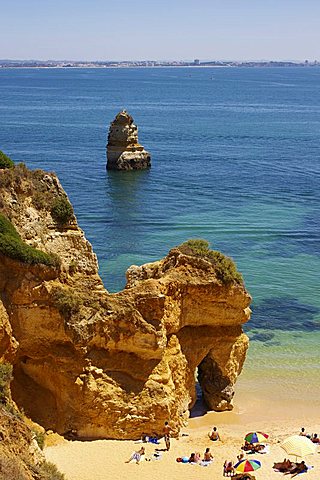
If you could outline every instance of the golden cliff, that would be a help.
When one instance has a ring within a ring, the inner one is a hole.
[[[0,358],[14,364],[13,398],[33,420],[60,433],[71,432],[79,437],[106,438],[137,438],[143,433],[162,432],[164,420],[170,420],[176,431],[185,424],[195,400],[195,376],[196,368],[205,400],[211,409],[220,410],[230,409],[236,380],[242,368],[249,340],[242,330],[242,324],[249,319],[251,299],[232,263],[219,253],[209,251],[204,243],[190,242],[171,250],[165,258],[154,263],[128,269],[126,289],[110,295],[104,287],[98,274],[97,259],[71,211],[65,217],[54,208],[61,199],[64,207],[69,205],[63,189],[55,175],[39,171],[31,172],[21,165],[9,170],[0,170],[0,212],[17,229],[16,234],[4,223],[11,236],[20,235],[8,246],[0,226],[0,310]],[[38,249],[23,257],[11,248],[20,242]],[[39,256],[39,250],[48,254],[44,261]]]

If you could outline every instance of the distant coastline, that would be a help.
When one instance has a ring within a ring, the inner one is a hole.
[[[145,68],[156,67],[154,68],[169,67],[243,67],[309,67],[319,67],[320,63],[316,60],[311,62],[307,60],[302,62],[288,61],[205,61],[195,60],[191,62],[181,61],[155,61],[151,60],[141,61],[79,61],[57,60],[50,60],[46,61],[38,60],[0,60],[0,69],[3,68]]]

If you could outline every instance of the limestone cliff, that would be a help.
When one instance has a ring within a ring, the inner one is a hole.
[[[117,114],[110,126],[108,135],[107,152],[107,169],[116,170],[139,170],[149,168],[151,165],[151,156],[138,141],[138,131],[137,127],[133,122],[133,118],[124,110]]]
[[[44,461],[44,457],[37,443],[31,430],[22,419],[18,412],[10,411],[10,408],[0,405],[0,479],[7,480],[26,480],[41,479],[48,478],[41,475],[39,465]]]
[[[178,431],[186,422],[195,399],[195,374],[196,368],[206,402],[212,409],[223,410],[232,408],[233,387],[245,359],[248,341],[241,325],[249,319],[251,298],[245,289],[238,274],[231,271],[224,276],[225,258],[220,254],[203,256],[189,248],[175,248],[161,261],[128,269],[126,289],[116,294],[110,294],[105,290],[99,277],[96,257],[72,215],[63,225],[58,223],[50,206],[65,195],[55,175],[38,171],[31,172],[17,166],[10,174],[0,170],[0,211],[9,218],[24,242],[60,259],[59,264],[45,264],[18,260],[14,255],[0,254],[0,355],[14,364],[13,399],[36,421],[45,427],[64,433],[71,431],[80,437],[135,438],[143,433],[162,432],[163,422],[169,419]]]

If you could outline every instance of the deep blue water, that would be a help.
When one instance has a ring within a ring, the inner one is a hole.
[[[213,247],[234,258],[254,299],[250,334],[253,339],[271,347],[278,342],[275,332],[315,332],[316,338],[320,338],[320,223],[319,215],[320,193],[320,68],[151,68],[147,69],[0,69],[0,148],[18,162],[25,162],[29,167],[56,171],[73,204],[79,221],[98,256],[101,276],[110,292],[120,289],[125,285],[125,270],[132,264],[140,264],[161,258],[174,246],[189,238],[200,237],[208,239]],[[125,107],[138,123],[140,141],[152,155],[152,169],[144,172],[105,172],[105,146],[108,125],[118,111]]]

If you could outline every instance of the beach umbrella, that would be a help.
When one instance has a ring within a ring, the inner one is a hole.
[[[259,443],[263,443],[267,438],[268,440],[269,435],[259,431],[260,432],[252,432],[248,433],[245,437],[245,441],[249,442],[250,444]]]
[[[242,473],[254,471],[260,468],[261,466],[261,462],[257,460],[248,460],[244,459],[237,463],[234,467],[237,472]]]
[[[316,452],[316,445],[308,438],[304,436],[297,435],[293,435],[284,440],[280,446],[285,450],[287,454],[296,456],[297,457],[303,457]]]

